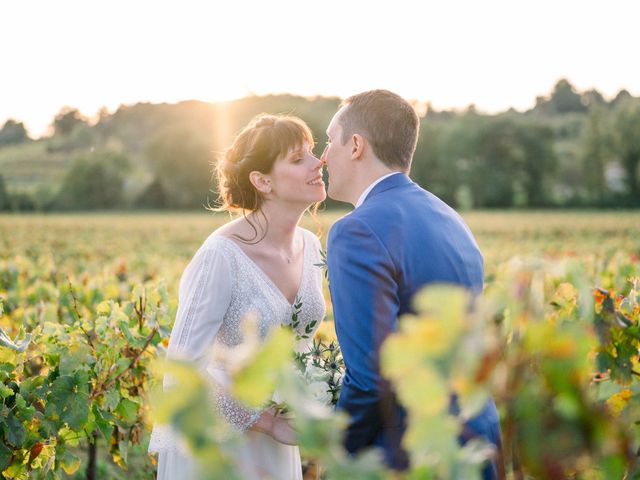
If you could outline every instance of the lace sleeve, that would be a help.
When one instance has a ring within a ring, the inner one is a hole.
[[[206,375],[208,353],[221,326],[231,301],[234,275],[228,258],[220,249],[211,245],[201,247],[186,268],[180,280],[178,310],[170,338],[167,354],[168,358],[193,360]],[[211,396],[216,410],[237,429],[242,431],[248,429],[257,421],[261,411],[244,408],[228,394],[228,382],[223,376],[210,374],[206,376],[213,379]],[[148,450],[154,452],[166,449],[179,448],[180,442],[169,425],[156,425],[153,430]],[[166,375],[163,381],[164,389],[170,387],[172,380]]]
[[[222,416],[225,420],[237,430],[241,432],[248,430],[252,425],[256,423],[263,411],[262,409],[251,409],[239,403],[229,392],[230,379],[228,373],[224,370],[211,365],[206,368],[206,373],[212,384],[212,400],[217,413]]]
[[[202,247],[196,254],[185,270],[180,281],[178,310],[170,338],[168,349],[168,358],[186,358],[194,361],[202,367],[215,337],[222,324],[225,315],[231,301],[233,273],[228,260],[219,249]]]

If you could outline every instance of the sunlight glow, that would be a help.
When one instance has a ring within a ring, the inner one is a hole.
[[[640,14],[640,3],[621,0],[607,2],[541,1],[510,2],[502,0],[440,2],[337,0],[319,2],[294,0],[214,2],[192,0],[158,2],[117,0],[112,2],[27,0],[20,2],[3,2],[0,6],[0,44],[4,46],[0,90],[0,124],[10,117],[26,122],[33,135],[40,135],[63,105],[74,106],[90,117],[103,105],[113,112],[121,103],[172,102],[189,99],[218,102],[251,94],[284,93],[345,96],[371,88],[389,88],[408,98],[431,101],[436,108],[463,108],[472,102],[484,111],[531,108],[537,95],[547,94],[559,78],[566,77],[579,89],[597,88],[608,98],[624,87],[635,95],[640,94],[640,73],[636,64],[637,29],[635,23]]]

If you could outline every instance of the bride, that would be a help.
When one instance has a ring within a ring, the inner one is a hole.
[[[290,116],[259,115],[251,121],[235,139],[217,165],[217,183],[223,210],[244,212],[242,216],[218,229],[206,239],[184,271],[179,288],[179,307],[169,342],[168,357],[191,358],[220,385],[228,384],[229,377],[222,367],[206,359],[209,349],[234,347],[242,342],[241,320],[252,312],[257,318],[258,330],[262,339],[273,328],[290,322],[296,300],[303,302],[297,327],[301,331],[314,320],[318,326],[325,313],[321,282],[322,278],[319,240],[314,234],[298,226],[301,217],[310,206],[325,199],[326,194],[322,177],[322,162],[312,154],[313,138],[308,126],[300,119]],[[253,410],[240,404],[224,389],[215,390],[215,407],[220,415],[243,435],[242,447],[234,450],[234,462],[243,478],[302,479],[301,463],[293,429],[287,420],[272,409]],[[158,480],[198,478],[197,466],[192,458],[179,447],[167,426],[154,426],[148,451],[158,453]]]

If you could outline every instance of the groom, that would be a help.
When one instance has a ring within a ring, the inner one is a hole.
[[[330,230],[327,247],[329,280],[336,329],[346,366],[338,408],[344,409],[352,418],[346,432],[345,447],[351,453],[374,445],[383,449],[386,464],[397,471],[408,468],[409,458],[401,446],[401,439],[406,427],[406,412],[398,402],[388,382],[380,374],[379,349],[386,337],[398,328],[398,317],[411,311],[411,299],[421,287],[434,282],[460,285],[479,295],[483,286],[483,258],[472,234],[459,215],[441,200],[411,181],[408,176],[419,130],[419,120],[411,105],[395,94],[385,90],[373,90],[347,98],[331,121],[327,131],[328,142],[322,156],[329,174],[328,196],[336,200],[351,203],[356,209],[337,221]],[[479,415],[466,424],[465,432],[471,431],[499,447],[500,437],[498,418],[494,403],[490,401]],[[497,478],[497,461],[484,467],[483,479]]]

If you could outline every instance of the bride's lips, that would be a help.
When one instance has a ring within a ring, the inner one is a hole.
[[[324,186],[324,182],[323,181],[322,176],[319,176],[307,182],[307,185],[314,186]]]

